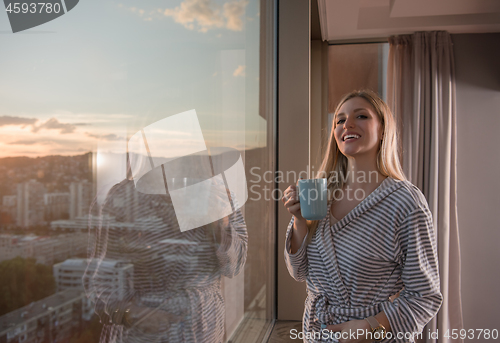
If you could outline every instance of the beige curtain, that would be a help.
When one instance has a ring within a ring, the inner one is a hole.
[[[447,330],[463,329],[460,283],[460,257],[456,191],[456,127],[454,66],[451,37],[448,32],[418,32],[414,34],[391,37],[388,68],[388,102],[397,117],[401,132],[403,168],[410,181],[420,188],[426,197],[432,212],[437,236],[441,285],[444,301],[438,315],[427,325],[421,342],[463,342],[463,340],[443,337]],[[428,333],[438,331],[438,338],[429,338]]]

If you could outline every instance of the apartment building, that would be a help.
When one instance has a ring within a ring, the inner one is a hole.
[[[0,235],[0,261],[11,259],[16,257],[29,258],[35,258],[39,263],[51,265],[55,262],[62,261],[68,258],[85,253],[87,248],[88,236],[84,233],[73,233],[54,236],[17,235],[7,234]]]
[[[67,218],[69,217],[70,199],[70,193],[48,193],[44,195],[45,217],[48,222],[59,219]]]
[[[74,219],[79,217],[83,217],[88,215],[93,196],[92,184],[86,180],[75,182],[71,183],[69,189],[69,218],[73,220]]]
[[[126,294],[130,292],[133,288],[133,275],[134,265],[125,261],[109,260],[104,260],[100,262],[93,260],[89,265],[87,259],[79,258],[73,258],[57,264],[53,265],[53,273],[56,283],[58,291],[69,290],[84,290],[84,282],[86,289],[91,289],[92,285],[115,295],[118,300],[122,300]]]
[[[82,291],[76,290],[65,290],[55,294],[4,315],[0,317],[0,342],[10,343],[13,342],[33,343],[38,342],[61,342],[71,337],[72,332],[76,331],[80,327],[82,318],[83,300],[86,298]]]
[[[44,195],[46,192],[44,185],[34,179],[17,185],[17,216],[16,225],[25,228],[32,226],[43,224],[45,223],[44,218]]]

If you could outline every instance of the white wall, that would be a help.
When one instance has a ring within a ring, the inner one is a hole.
[[[500,151],[500,33],[493,34],[469,34],[453,35],[457,91],[457,180],[458,212],[462,267],[462,294],[464,329],[500,329],[499,318],[500,290],[500,206]],[[492,342],[481,339],[473,342]]]

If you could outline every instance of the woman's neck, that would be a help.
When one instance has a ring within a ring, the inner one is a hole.
[[[376,159],[365,159],[348,157],[348,161],[347,170],[347,174],[345,177],[345,185],[355,189],[371,189],[378,186],[386,177],[380,173],[379,168],[378,170]]]

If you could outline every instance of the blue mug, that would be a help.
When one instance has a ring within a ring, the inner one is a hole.
[[[308,220],[321,220],[328,214],[327,203],[327,178],[320,178],[318,179],[302,179],[298,181],[298,190],[302,217]]]

